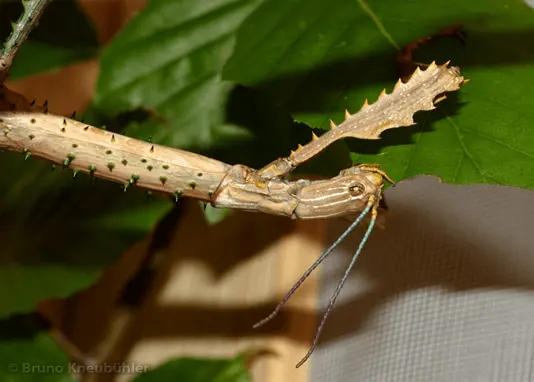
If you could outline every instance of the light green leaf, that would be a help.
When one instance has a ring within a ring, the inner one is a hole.
[[[91,22],[77,3],[72,0],[64,0],[62,1],[52,1],[45,9],[37,27],[33,30],[28,40],[22,44],[15,58],[9,74],[9,79],[14,80],[47,71],[55,70],[73,63],[93,58],[97,56],[99,45],[95,30]],[[11,23],[17,20],[22,11],[22,3],[14,1],[0,1],[0,38],[4,41],[11,31]]]
[[[381,163],[390,176],[399,180],[421,174],[438,175],[446,181],[459,184],[490,183],[534,188],[534,130],[530,127],[532,120],[530,94],[534,76],[534,46],[525,42],[531,40],[534,23],[534,11],[521,0],[431,1],[388,2],[357,0],[337,0],[330,2],[315,0],[268,0],[251,15],[239,30],[235,52],[225,67],[224,78],[244,84],[254,85],[268,92],[297,120],[317,128],[328,129],[330,118],[340,123],[345,109],[353,113],[358,111],[365,99],[374,102],[384,87],[390,92],[397,79],[395,56],[399,48],[416,39],[427,36],[456,23],[462,23],[467,33],[467,42],[465,46],[454,40],[445,40],[416,54],[416,61],[442,63],[448,60],[461,67],[463,75],[471,80],[463,89],[450,95],[435,111],[416,114],[417,126],[386,131],[378,141],[346,140],[353,152],[353,161],[360,163]],[[249,58],[253,56],[255,65],[249,65]]]
[[[204,149],[222,145],[227,140],[247,139],[247,133],[235,126],[228,126],[225,120],[225,106],[229,94],[234,88],[233,83],[221,81],[220,72],[227,58],[232,54],[234,45],[234,31],[253,9],[259,4],[261,0],[180,0],[174,1],[152,0],[115,38],[102,54],[102,68],[96,91],[95,103],[104,113],[115,114],[140,108],[147,110],[154,117],[129,132],[134,135],[152,136],[155,142],[176,147],[194,147]]]
[[[244,365],[243,356],[232,359],[205,359],[183,358],[170,361],[135,378],[132,382],[172,382],[178,381],[197,382],[249,382],[250,378]]]
[[[223,220],[233,212],[232,210],[223,208],[215,208],[210,205],[201,202],[201,204],[204,209],[204,216],[207,222],[211,225],[215,225]]]

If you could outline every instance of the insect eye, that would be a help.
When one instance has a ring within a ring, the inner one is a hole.
[[[348,189],[351,196],[358,196],[364,193],[365,189],[363,185],[360,183],[356,183],[352,185],[348,187]]]

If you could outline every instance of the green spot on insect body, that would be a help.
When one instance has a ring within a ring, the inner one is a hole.
[[[115,166],[116,165],[112,162],[108,162],[107,165],[107,167],[111,172]]]
[[[124,159],[120,162],[124,165],[127,165],[128,161],[125,159]]]
[[[177,203],[180,197],[183,195],[184,191],[181,189],[177,189],[174,194],[174,202]]]
[[[166,185],[165,184],[167,180],[167,177],[165,176],[160,176],[159,178],[162,183],[162,185]]]
[[[36,124],[36,119],[34,118],[33,117],[30,121],[30,123],[34,124],[35,122]]]
[[[153,167],[152,165],[148,165],[147,168],[149,171],[152,171]]]
[[[144,159],[139,160],[142,162],[140,163],[146,163],[147,161],[147,160],[143,158]]]
[[[64,159],[66,160],[63,160],[62,165],[63,163],[63,169],[67,168],[70,164],[70,161],[68,159]]]
[[[73,148],[77,148],[79,146],[75,143],[73,144],[72,145]]]
[[[92,183],[94,179],[94,174],[97,168],[96,165],[89,165],[88,168],[90,172],[90,175],[89,182]]]
[[[30,151],[28,150],[30,149],[25,148],[22,150],[22,154],[24,154],[25,160],[29,159],[31,156],[32,155]]]
[[[106,153],[107,154],[109,155],[112,154],[112,150],[107,150]]]
[[[190,181],[189,184],[190,187],[194,190],[196,186],[197,185],[195,181]]]
[[[129,179],[130,184],[136,184],[137,182],[140,178],[140,176],[136,174],[132,174],[130,180]]]
[[[76,155],[72,153],[68,153],[70,154],[67,154],[67,157],[69,160],[70,161],[74,160],[76,157]]]
[[[162,165],[162,168],[166,170],[170,168],[169,167],[168,165]]]

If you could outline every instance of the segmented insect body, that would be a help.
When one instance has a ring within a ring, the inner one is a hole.
[[[414,125],[413,114],[419,111],[434,109],[436,103],[444,99],[444,93],[457,90],[465,81],[457,68],[432,63],[423,71],[418,68],[406,84],[399,80],[390,95],[383,91],[373,105],[365,101],[360,111],[354,114],[345,113],[345,120],[338,125],[331,123],[331,130],[318,137],[314,133],[309,144],[301,145],[287,157],[277,159],[258,171],[242,165],[230,165],[194,153],[145,142],[96,128],[71,119],[48,114],[46,102],[41,109],[6,90],[3,95],[12,97],[8,109],[24,110],[0,112],[0,148],[24,153],[25,159],[40,157],[59,164],[71,170],[123,184],[126,190],[130,185],[174,195],[175,200],[182,196],[200,199],[217,207],[256,211],[302,219],[324,219],[359,214],[353,223],[317,260],[302,276],[270,315],[254,326],[257,327],[272,319],[295,291],[332,251],[367,215],[371,214],[367,230],[344,275],[333,294],[309,351],[296,367],[302,365],[313,352],[327,318],[357,258],[375,226],[384,179],[392,181],[377,165],[358,165],[342,171],[337,177],[316,181],[286,181],[283,177],[289,174],[299,165],[318,154],[336,140],[349,137],[364,139],[378,139],[385,129]]]

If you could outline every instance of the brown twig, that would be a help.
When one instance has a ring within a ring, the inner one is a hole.
[[[5,43],[0,55],[0,86],[4,82],[7,77],[13,61],[22,43],[25,41],[32,30],[37,24],[42,13],[50,0],[23,0],[24,11],[14,26],[13,30]]]
[[[448,38],[452,37],[457,39],[464,45],[466,40],[465,32],[461,29],[463,28],[462,24],[456,24],[445,28],[430,36],[423,37],[413,41],[402,48],[398,53],[396,58],[398,75],[402,80],[406,82],[417,67],[424,69],[429,65],[413,61],[413,53],[422,46],[429,44],[443,38]]]

